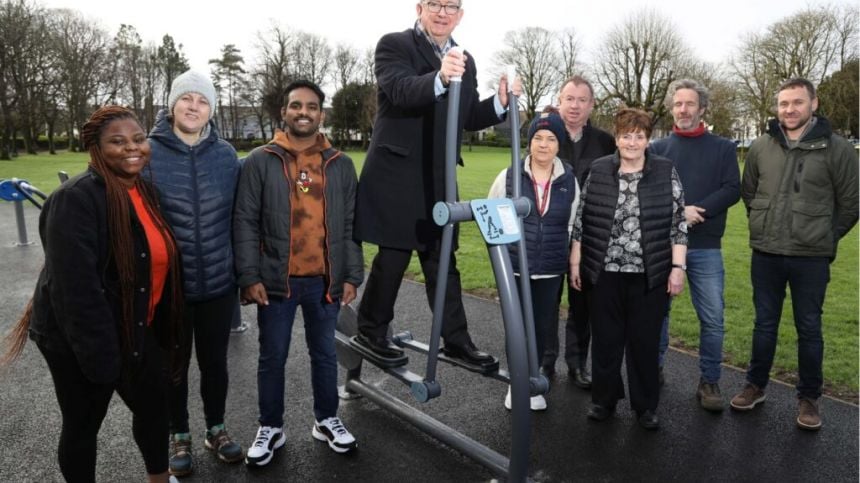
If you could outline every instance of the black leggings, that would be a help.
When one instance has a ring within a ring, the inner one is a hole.
[[[133,414],[132,425],[133,437],[143,457],[147,473],[158,474],[168,471],[168,431],[167,378],[165,354],[148,330],[143,363],[133,369],[123,366],[120,381],[112,384],[96,384],[88,380],[82,372],[74,355],[51,351],[38,346],[46,360],[54,382],[56,395],[62,414],[62,427],[58,449],[58,462],[65,480],[71,482],[94,482],[95,478],[97,436],[115,390]]]
[[[191,357],[192,337],[200,373],[200,390],[207,429],[224,422],[224,417],[228,387],[227,356],[231,324],[238,295],[233,291],[223,296],[203,302],[185,302],[184,318],[185,340],[181,378],[180,383],[169,390],[170,408],[170,433],[189,433],[188,395],[188,371]]]

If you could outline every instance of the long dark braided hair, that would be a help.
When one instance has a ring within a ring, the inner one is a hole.
[[[110,253],[118,273],[121,305],[120,336],[124,352],[131,349],[134,318],[135,259],[131,217],[132,204],[126,188],[107,164],[101,151],[100,138],[106,127],[112,122],[129,119],[140,122],[131,110],[118,106],[106,106],[96,110],[81,129],[82,145],[88,150],[90,157],[89,165],[104,181],[106,187],[107,219],[110,238]],[[140,194],[149,215],[164,240],[168,256],[171,299],[166,321],[172,372],[176,373],[180,367],[178,346],[181,342],[182,304],[182,284],[178,250],[172,233],[159,211],[157,198],[151,186],[138,177],[134,185]],[[23,315],[6,339],[9,349],[2,362],[10,362],[19,356],[25,345],[33,308],[31,298]]]

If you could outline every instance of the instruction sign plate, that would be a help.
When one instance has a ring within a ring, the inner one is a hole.
[[[512,200],[507,198],[500,198],[496,199],[480,199],[469,201],[476,222],[482,235],[487,243],[495,245],[508,244],[519,241],[521,234],[519,227],[519,222],[514,205]]]

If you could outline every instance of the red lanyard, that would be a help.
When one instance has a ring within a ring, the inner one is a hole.
[[[550,174],[550,175],[546,182],[544,183],[543,188],[543,197],[541,197],[539,192],[537,183],[535,179],[534,175],[532,175],[532,181],[536,199],[538,203],[538,212],[541,217],[546,211],[549,195],[549,188],[552,176],[552,168]]]

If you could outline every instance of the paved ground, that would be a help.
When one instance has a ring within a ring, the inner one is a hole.
[[[803,481],[858,482],[858,407],[834,400],[821,399],[824,427],[818,434],[799,431],[794,424],[796,402],[792,388],[774,383],[768,389],[768,402],[749,415],[727,411],[717,416],[698,409],[693,395],[698,377],[696,358],[671,350],[667,364],[667,380],[659,410],[662,428],[653,434],[640,429],[623,401],[615,418],[600,424],[585,419],[590,395],[569,383],[564,367],[552,382],[546,413],[534,414],[529,473],[535,481]],[[309,435],[312,422],[308,356],[299,324],[288,369],[286,429],[289,441],[268,467],[252,471],[241,465],[227,465],[214,459],[202,446],[202,406],[196,394],[198,375],[192,370],[191,425],[194,433],[197,470],[187,481],[439,481],[486,481],[494,477],[488,470],[432,439],[364,399],[342,402],[340,414],[361,445],[353,455],[337,455]],[[35,347],[29,343],[21,360],[0,375],[0,481],[61,481],[54,455],[61,420],[47,367]],[[502,404],[506,388],[500,382],[440,364],[439,377],[444,395],[420,407],[427,413],[505,455],[510,443],[510,420]],[[29,297],[42,259],[41,246],[12,247],[17,238],[11,205],[0,204],[0,284],[0,332],[5,333],[18,316]],[[256,378],[257,334],[254,309],[245,307],[242,315],[252,326],[244,335],[232,336],[230,350],[231,383],[226,423],[233,436],[247,446],[256,432]],[[115,397],[100,434],[98,480],[103,481],[143,481],[143,464],[131,437],[129,411]],[[466,296],[465,303],[473,335],[480,346],[502,356],[504,344],[498,304]],[[419,340],[425,340],[430,318],[422,286],[408,282],[403,285],[397,307],[398,328],[409,328]],[[377,369],[366,366],[364,379],[417,407],[407,389]],[[741,387],[743,373],[726,368],[721,386],[729,396]],[[27,208],[31,237],[36,238],[36,210]],[[410,364],[414,371],[422,371],[424,357],[412,354]]]

